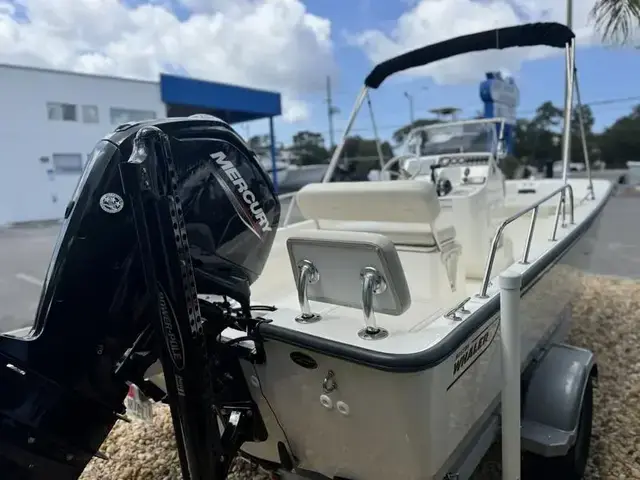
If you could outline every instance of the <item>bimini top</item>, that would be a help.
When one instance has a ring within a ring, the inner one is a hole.
[[[544,23],[533,23],[495,29],[457,37],[413,50],[385,61],[374,67],[365,80],[365,85],[370,88],[378,88],[386,78],[395,73],[415,67],[421,66],[461,54],[479,51],[516,47],[537,46],[547,46],[561,48],[565,47],[575,36],[574,32],[566,26],[555,22],[548,22]]]

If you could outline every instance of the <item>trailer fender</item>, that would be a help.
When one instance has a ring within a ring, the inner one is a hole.
[[[597,367],[594,354],[588,350],[563,344],[553,344],[542,359],[534,368],[528,381],[524,386],[522,412],[521,445],[523,450],[546,457],[554,457],[566,455],[575,442],[584,393],[590,377],[597,377]]]

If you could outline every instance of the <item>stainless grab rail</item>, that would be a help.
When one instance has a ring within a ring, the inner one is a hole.
[[[288,226],[291,217],[295,206],[297,201],[296,196],[297,191],[285,194],[279,196],[280,201],[291,198],[291,202],[290,200],[287,211],[285,215],[284,221],[282,223],[282,227]]]
[[[529,228],[521,262],[527,264],[539,208],[542,204],[560,193],[561,195],[556,211],[554,225],[551,238],[551,241],[555,241],[560,214],[562,213],[562,223],[565,227],[565,219],[566,211],[565,202],[566,190],[569,190],[570,224],[574,224],[574,194],[572,186],[567,183],[552,192],[535,203],[513,215],[502,222],[498,228],[492,241],[490,254],[488,258],[484,273],[481,291],[478,297],[483,298],[487,298],[487,291],[494,261],[498,246],[504,230],[507,226],[527,213],[533,210],[531,221]]]

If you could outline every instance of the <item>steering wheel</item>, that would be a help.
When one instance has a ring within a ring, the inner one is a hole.
[[[416,172],[412,174],[406,170],[401,166],[399,166],[399,171],[390,170],[390,168],[400,162],[411,158],[415,158],[419,161],[419,157],[415,154],[406,154],[402,155],[399,155],[392,158],[384,164],[381,170],[381,177],[384,172],[388,172],[394,175],[397,179],[408,180],[412,180],[421,173],[422,166],[419,162],[420,167]]]

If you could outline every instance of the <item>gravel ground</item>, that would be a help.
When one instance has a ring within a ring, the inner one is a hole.
[[[574,345],[592,349],[596,355],[599,366],[599,381],[594,393],[594,423],[592,451],[588,469],[587,479],[640,479],[640,334],[638,328],[640,320],[640,282],[617,279],[606,279],[595,277],[585,277],[585,302],[574,309],[575,320],[571,334],[571,340]]]
[[[584,290],[582,299],[574,306],[574,320],[569,343],[591,349],[597,355],[600,379],[594,397],[594,425],[590,458],[586,480],[615,479],[640,479],[640,363],[638,356],[640,341],[638,326],[640,319],[640,282],[603,276],[584,276]],[[112,458],[109,462],[94,459],[87,468],[80,480],[178,480],[180,476],[170,417],[166,408],[157,406],[153,423],[148,424],[138,421],[128,424],[119,422],[103,446],[103,451]],[[500,480],[500,448],[494,448],[479,467],[473,480]],[[238,461],[229,480],[265,480],[269,478],[247,463]]]

